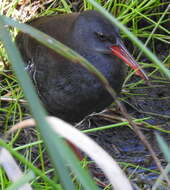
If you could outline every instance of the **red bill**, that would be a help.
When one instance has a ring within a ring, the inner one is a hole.
[[[135,70],[135,74],[139,76],[144,80],[149,80],[148,76],[146,74],[140,67],[133,57],[132,57],[128,51],[124,46],[122,43],[117,44],[119,45],[115,45],[111,46],[111,50],[114,55],[120,58],[120,59],[134,70]]]

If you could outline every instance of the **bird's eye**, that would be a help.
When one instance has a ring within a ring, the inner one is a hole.
[[[116,43],[116,39],[115,36],[110,36],[109,39],[109,41],[113,43],[114,45]]]
[[[107,39],[105,35],[104,37],[104,34],[100,32],[95,32],[96,35],[98,39],[102,41],[106,41]]]

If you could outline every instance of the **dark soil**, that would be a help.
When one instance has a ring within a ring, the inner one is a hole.
[[[126,174],[131,176],[131,180],[133,184],[137,184],[139,188],[149,189],[155,181],[158,176],[156,164],[154,162],[149,152],[145,147],[139,138],[132,129],[127,126],[119,127],[95,132],[87,134],[92,138],[106,150],[115,160],[119,162],[121,167],[125,169]],[[159,127],[166,130],[170,132],[169,128],[170,126],[170,82],[166,81],[158,82],[152,82],[151,80],[152,86],[142,85],[135,89],[131,89],[127,94],[127,92],[122,95],[122,102],[126,108],[129,114],[135,118],[139,118],[150,117],[146,122]],[[115,123],[121,122],[114,119],[115,116],[122,118],[121,114],[112,110],[115,110],[111,108],[102,114],[87,117],[82,124],[77,127],[81,129],[94,128]],[[158,130],[148,128],[144,122],[140,127],[145,136],[160,159],[163,166],[166,164],[165,160],[158,146],[155,136],[156,131],[164,137],[170,145],[170,134],[158,131]],[[37,140],[37,135],[34,129],[27,129],[21,132],[15,144],[16,147],[26,143],[33,142]],[[103,185],[108,183],[107,179],[104,177],[103,173],[99,170],[95,164],[90,165],[92,174],[100,180],[103,184]],[[38,147],[31,147],[31,154],[32,160],[38,160],[34,163],[38,167],[42,167],[38,164],[40,164],[39,159],[37,159],[38,154]],[[44,152],[44,158],[47,162],[46,163],[47,169],[52,167],[50,163],[46,152]],[[3,126],[3,115],[5,119],[5,113],[1,112],[1,126]],[[0,105],[7,106],[7,102]],[[25,154],[25,149],[20,153]],[[29,116],[27,114],[23,117],[27,118]],[[26,109],[24,105],[22,110]],[[11,124],[13,120],[11,116]],[[51,172],[50,176],[53,174]],[[136,94],[138,95],[131,95]]]
[[[165,158],[163,156],[162,152],[161,152],[156,139],[155,132],[159,133],[165,139],[168,144],[170,144],[170,81],[164,80],[160,73],[156,73],[153,77],[150,78],[150,84],[141,84],[136,87],[128,89],[128,91],[122,93],[122,102],[130,115],[135,118],[143,118],[150,117],[146,122],[139,126],[161,162],[162,166],[166,166]],[[125,171],[127,174],[131,176],[131,182],[141,188],[146,189],[151,189],[151,188],[158,176],[159,172],[155,163],[150,153],[145,147],[139,138],[132,129],[127,126],[124,126],[105,130],[92,133],[88,135],[92,138],[106,150],[115,160],[119,162],[122,168],[126,168]],[[94,128],[115,123],[114,118],[115,113],[108,111],[109,115],[113,115],[113,120],[109,122],[108,119],[104,119],[100,116],[96,116],[90,119],[91,123],[90,128]],[[156,45],[157,55],[161,60],[163,60],[168,56],[170,47],[169,45],[165,45],[158,41]],[[158,127],[162,129],[167,130],[167,133],[154,129],[148,127],[148,124]],[[91,169],[95,176],[102,173],[95,167]],[[137,77],[134,77],[130,83],[131,84],[137,81]],[[80,126],[80,128],[84,127],[89,125],[89,121],[85,124]],[[102,177],[99,178],[103,181],[101,182],[107,183],[107,180]],[[161,186],[160,189],[168,189],[165,185],[165,187]],[[148,68],[148,71],[152,71],[152,68]],[[143,59],[147,62],[145,57],[141,59]]]
[[[134,131],[127,126],[119,127],[102,131],[95,132],[88,135],[92,138],[106,150],[116,161],[120,162],[123,168],[125,167],[125,163],[129,164],[125,171],[131,176],[131,181],[137,183],[141,187],[149,188],[154,182],[158,175],[155,171],[148,171],[151,170],[157,170],[156,164],[154,163],[153,159],[150,154]],[[130,114],[136,118],[151,117],[146,122],[159,127],[167,130],[170,132],[169,128],[170,126],[170,84],[165,84],[153,83],[151,88],[144,88],[131,90],[130,92],[139,95],[126,95],[126,102],[125,106]],[[146,127],[146,123],[140,126],[142,131],[156,153],[158,157],[161,161],[162,165],[165,165],[165,161],[156,141],[155,132],[156,131],[167,140],[168,143],[170,143],[170,134],[165,133]],[[89,120],[92,122],[90,128],[94,127],[94,128],[114,123],[107,121],[100,116],[95,116]],[[89,122],[86,121],[83,126],[87,126]],[[107,113],[111,116],[111,111]],[[146,168],[146,170],[140,168],[142,167]],[[98,174],[102,174],[98,170]],[[93,167],[92,171],[96,170]],[[132,168],[131,164],[134,165]],[[137,170],[137,166],[139,167]]]
[[[89,134],[88,135],[92,138],[106,150],[116,161],[120,162],[121,167],[124,168],[126,173],[131,176],[130,178],[133,184],[135,184],[139,187],[145,189],[151,189],[152,184],[153,184],[158,176],[157,172],[157,168],[150,154],[134,131],[127,126],[119,127],[96,132]],[[167,130],[170,132],[170,81],[165,81],[152,79],[150,86],[146,85],[142,85],[132,89],[122,95],[122,102],[126,108],[129,114],[135,118],[151,117],[146,122]],[[148,126],[144,122],[140,127],[143,132],[155,151],[163,166],[166,164],[165,160],[158,146],[155,136],[155,132],[157,132],[166,139],[167,143],[170,144],[170,134],[146,127]],[[121,121],[116,121],[113,119],[106,119],[106,117],[100,115],[91,117],[88,117],[79,127],[80,129],[94,128],[115,123]],[[37,140],[37,135],[33,129],[25,129],[20,135],[15,144],[15,146],[35,141]],[[162,44],[159,40],[155,48],[156,52],[162,60],[169,54],[169,49],[168,45]],[[107,180],[95,164],[90,166],[93,175],[97,177],[102,183],[107,184]],[[31,149],[32,155],[31,154],[32,160],[36,159],[35,165],[38,167],[40,162],[35,158],[39,155],[37,147]],[[6,112],[0,111],[0,127],[5,125]],[[73,1],[73,10],[80,10],[82,7],[81,1]],[[46,164],[47,168],[52,168],[46,152],[44,152],[45,159],[48,160]],[[0,106],[3,108],[7,107],[12,103],[5,102],[1,102]],[[24,114],[23,118],[28,118],[26,107],[25,106],[21,106],[23,110],[26,114]],[[14,117],[9,118],[9,125],[13,124]],[[107,115],[114,115],[112,111],[107,111]],[[165,23],[168,29],[169,24]],[[121,117],[121,114],[115,114]],[[23,150],[22,154],[26,154]],[[142,167],[147,168],[147,169],[140,168]],[[90,120],[90,126],[88,125]],[[146,58],[144,58],[146,63]]]

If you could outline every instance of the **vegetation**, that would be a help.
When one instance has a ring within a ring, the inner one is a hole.
[[[11,26],[10,30],[13,40],[17,33],[17,29],[25,31],[36,37],[43,35],[21,24],[13,22],[5,17],[0,17],[0,38],[3,43],[0,46],[0,123],[2,136],[8,131],[11,126],[31,116],[25,98],[29,101],[31,112],[34,116],[38,124],[38,131],[34,128],[17,131],[11,135],[7,142],[0,140],[0,145],[8,150],[18,162],[25,174],[19,181],[12,183],[6,175],[5,169],[0,168],[0,185],[1,189],[16,189],[25,182],[31,182],[33,189],[98,189],[90,178],[88,177],[87,172],[81,169],[92,162],[87,159],[83,160],[80,166],[75,157],[59,136],[54,133],[48,122],[44,119],[46,113],[40,105],[36,95],[28,87],[32,87],[28,78],[20,71],[24,70],[24,65],[19,65],[21,62],[14,45],[10,42],[9,37],[3,28],[3,22]],[[122,35],[127,45],[143,68],[147,70],[149,76],[152,84],[169,84],[170,72],[165,68],[169,68],[170,60],[170,54],[169,49],[170,45],[170,30],[169,32],[170,18],[169,1],[158,0],[128,1],[120,0],[96,1],[106,10],[113,15],[123,24],[151,50],[153,54],[141,45],[122,25],[118,23],[112,18],[103,9],[96,7],[95,2],[86,0],[82,1],[59,1],[55,0],[42,2],[37,1],[29,2],[31,1],[2,0],[0,7],[1,14],[24,22],[30,19],[41,16],[50,15],[56,13],[68,13],[74,11],[82,11],[88,9],[97,9],[103,13],[110,19],[120,27]],[[143,96],[143,93],[135,94],[132,89],[139,89],[152,88],[152,86],[146,86],[143,80],[138,80],[134,79],[134,73],[130,70],[124,83],[123,88],[121,101],[126,102],[128,98],[134,95]],[[168,134],[170,130],[164,128],[158,125],[147,123],[147,117],[136,119],[135,122],[147,128],[151,128],[157,131]],[[124,126],[132,127],[124,117],[123,122],[84,131],[84,133],[91,133],[95,131]],[[169,150],[164,140],[158,135],[158,141],[167,162],[169,164]],[[133,172],[140,167],[146,171],[150,172],[161,173],[156,170],[152,170],[149,168],[143,168],[139,165],[132,164],[134,163],[121,162],[120,165],[125,169],[129,167],[134,167]],[[81,64],[85,64],[88,69],[93,69],[88,63],[73,52],[71,55],[65,53],[65,46],[61,48],[63,54],[73,60],[75,58],[81,60]],[[162,184],[167,188],[169,181],[162,181],[162,172],[161,177],[157,177],[154,184],[152,184],[152,189],[159,189],[159,185]],[[138,189],[144,189],[147,184],[139,183]],[[158,114],[156,115],[170,120],[170,116]],[[111,185],[107,184],[104,189],[111,189]],[[96,73],[101,80],[104,80],[100,73]],[[13,63],[13,69],[18,76],[14,75],[11,65]],[[165,175],[169,170],[169,165],[167,165]],[[3,47],[12,48],[11,52]],[[61,47],[55,44],[53,48]],[[101,185],[100,179],[96,180]],[[135,48],[132,48],[132,44],[135,44]],[[50,157],[46,154],[48,150]],[[40,36],[39,40],[43,41]],[[69,166],[70,170],[65,165]],[[128,176],[131,180],[131,175]],[[63,179],[61,184],[61,178]]]

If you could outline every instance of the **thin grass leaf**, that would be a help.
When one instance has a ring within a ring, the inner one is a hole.
[[[160,175],[159,176],[156,180],[156,181],[153,185],[151,190],[158,190],[159,186],[163,184],[161,183],[164,177],[164,175],[162,174]],[[170,164],[168,164],[165,168],[165,173],[168,173],[170,170]],[[166,188],[166,187],[165,186],[165,188]]]
[[[98,131],[102,131],[107,129],[123,126],[127,125],[130,123],[127,121],[123,122],[118,123],[105,126],[95,128],[83,130],[83,133],[90,133]],[[140,123],[146,120],[150,119],[150,117],[146,117],[148,118],[135,119],[132,121],[139,123]]]
[[[47,183],[53,188],[58,190],[57,188],[57,184],[53,183],[55,182],[50,179],[42,172],[38,169],[30,162],[15,150],[12,148],[1,139],[0,140],[0,146],[4,147],[5,148],[16,158],[22,163],[32,170],[35,174],[36,175],[40,178],[42,179]]]
[[[95,142],[75,128],[74,127],[58,118],[49,116],[48,118],[47,116],[47,121],[51,124],[52,128],[54,131],[54,133],[58,133],[65,138],[78,147],[95,161],[98,165],[104,172],[106,176],[110,181],[114,189],[119,190],[125,189],[126,187],[126,190],[132,190],[132,188],[128,180],[117,164],[113,159],[111,156],[110,156]],[[14,132],[17,129],[22,129],[31,126],[35,126],[35,122],[33,119],[29,119],[21,122],[13,126],[9,132],[8,133]],[[79,171],[78,170],[74,172],[78,175]],[[71,163],[69,163],[69,167]],[[76,143],[79,142],[78,144]]]
[[[88,61],[70,48],[58,41],[44,33],[28,25],[22,23],[22,24],[7,17],[3,16],[1,16],[5,24],[17,28],[23,32],[28,34],[47,47],[48,47],[66,58],[72,61],[73,63],[78,64],[85,68],[90,72],[97,78],[98,78],[102,85],[103,85],[113,98],[114,100],[116,96],[116,94],[113,88],[112,88],[104,75],[97,69]]]
[[[35,176],[33,172],[32,171],[28,172],[28,173],[23,175],[20,179],[11,185],[9,185],[11,186],[6,189],[8,190],[34,190],[31,188],[29,188],[26,186],[24,184],[30,181],[35,178]]]
[[[133,35],[128,29],[115,18],[110,14],[102,7],[93,0],[88,0],[96,9],[108,19],[114,24],[122,30],[128,37],[130,39],[139,47],[141,51],[147,55],[150,59],[151,60],[157,65],[161,72],[162,71],[170,80],[170,72],[159,60],[148,48],[144,46],[142,42]]]
[[[22,172],[20,168],[12,156],[5,148],[1,148],[0,151],[0,164],[4,169],[9,179],[13,182],[15,182],[7,189],[10,190],[17,190],[20,186],[20,190],[32,190],[31,186],[27,183],[31,180],[35,177],[35,176],[32,171],[25,175]]]
[[[12,64],[15,72],[24,91],[25,95],[28,100],[30,104],[30,108],[38,124],[38,128],[40,131],[46,145],[51,158],[56,170],[60,177],[63,186],[68,190],[74,190],[75,188],[70,178],[68,168],[67,169],[66,164],[64,161],[63,157],[69,159],[69,154],[71,154],[68,147],[63,145],[63,139],[56,135],[55,136],[49,125],[44,118],[45,118],[46,113],[42,106],[41,105],[39,100],[35,92],[31,81],[28,75],[24,70],[25,70],[23,62],[17,49],[14,43],[13,44],[7,30],[4,27],[6,24],[1,16],[0,17],[0,38],[3,43],[8,55],[9,60]],[[75,158],[73,161],[73,166],[77,162],[78,162]],[[55,138],[56,143],[54,145],[53,140]]]
[[[160,185],[162,180],[163,180],[164,176],[168,174],[170,170],[170,149],[168,145],[162,137],[157,133],[155,133],[158,144],[165,157],[165,159],[166,159],[168,163],[164,171],[164,173],[161,173],[161,174],[157,179],[155,183],[152,188],[152,190],[156,190]]]
[[[160,148],[164,155],[168,163],[170,163],[170,149],[168,145],[162,137],[157,133],[156,132],[156,137]]]

